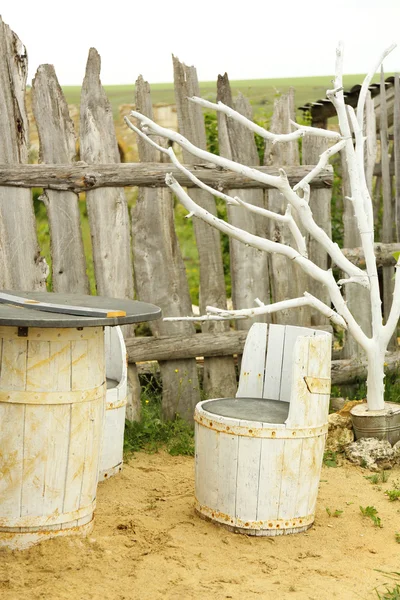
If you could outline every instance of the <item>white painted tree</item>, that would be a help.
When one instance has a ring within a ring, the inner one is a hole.
[[[255,169],[212,154],[196,147],[180,134],[161,127],[148,118],[135,111],[130,114],[140,122],[140,130],[126,118],[128,126],[170,157],[171,161],[199,187],[231,204],[240,206],[268,218],[285,222],[289,228],[294,242],[289,246],[253,235],[214,216],[196,204],[171,174],[166,176],[166,183],[189,212],[187,216],[199,218],[235,239],[265,252],[281,254],[294,261],[299,268],[326,287],[333,307],[329,306],[307,292],[301,297],[266,305],[256,298],[257,307],[231,311],[207,307],[207,314],[201,317],[184,317],[191,320],[246,318],[302,306],[310,306],[319,311],[333,322],[348,330],[365,352],[368,360],[367,393],[368,410],[385,410],[384,397],[384,365],[388,344],[397,326],[400,315],[400,258],[397,263],[392,308],[385,324],[383,323],[382,306],[374,247],[373,207],[364,172],[364,148],[366,139],[363,132],[364,112],[368,88],[374,74],[394,46],[388,48],[365,78],[361,88],[356,111],[345,104],[342,79],[343,47],[339,44],[336,54],[336,72],[333,89],[327,91],[327,96],[335,107],[338,116],[340,132],[298,125],[293,122],[294,132],[287,134],[272,134],[222,103],[215,104],[197,97],[189,99],[203,107],[222,112],[272,143],[283,143],[297,139],[306,134],[323,137],[334,144],[320,155],[319,163],[298,183],[292,188],[283,168],[278,176],[267,175]],[[329,158],[343,149],[345,153],[348,167],[351,190],[351,196],[345,200],[352,203],[361,239],[367,269],[362,270],[347,259],[339,248],[315,222],[309,204],[309,182],[327,165]],[[201,160],[235,172],[277,189],[287,201],[286,214],[278,214],[244,202],[240,198],[227,195],[204,184],[180,163],[172,148],[165,149],[156,144],[148,135],[157,135],[171,140]],[[371,304],[372,336],[368,338],[348,308],[342,292],[343,287],[348,285],[359,286],[368,289]],[[336,281],[332,269],[325,270],[319,267],[308,258],[305,240],[291,213],[292,209],[296,210],[302,228],[324,248],[334,264],[348,276]]]

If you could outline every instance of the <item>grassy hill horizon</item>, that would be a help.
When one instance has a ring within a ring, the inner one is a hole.
[[[300,77],[242,80],[231,80],[231,86],[234,97],[240,92],[250,99],[255,115],[272,111],[275,97],[288,91],[290,87],[294,87],[296,94],[296,106],[299,107],[308,102],[315,101],[326,96],[326,90],[332,87],[332,75],[324,76]],[[134,103],[134,84],[128,85],[103,85],[112,107],[115,119],[119,113],[119,105]],[[153,104],[175,104],[173,82],[169,83],[158,83],[150,85]],[[216,82],[199,82],[201,97],[215,102],[216,94]],[[81,86],[62,86],[68,103],[79,105]],[[343,76],[345,90],[351,89],[354,85],[361,84],[365,76],[364,74],[353,74]],[[379,75],[376,75],[373,81],[379,81]]]

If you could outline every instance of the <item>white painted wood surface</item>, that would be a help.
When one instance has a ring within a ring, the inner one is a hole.
[[[256,380],[253,389],[257,392],[260,388],[258,377],[261,370],[263,374],[261,387],[266,393],[266,403],[270,397],[267,391],[271,390],[275,400],[290,401],[288,417],[285,423],[280,424],[246,420],[209,413],[203,405],[211,400],[197,404],[195,415],[196,472],[195,476],[196,496],[196,510],[201,516],[225,525],[235,531],[252,535],[279,535],[304,531],[313,523],[327,429],[330,381],[331,335],[322,331],[289,326],[254,324],[250,330],[244,353],[241,378],[249,372]],[[247,395],[240,395],[240,390],[252,389],[245,385],[239,386],[238,397],[244,402]],[[255,356],[258,350],[266,367],[260,368],[260,358]],[[311,392],[307,380],[313,381]],[[274,347],[274,341],[277,345],[277,353]]]
[[[26,548],[44,539],[60,535],[87,534],[92,528],[98,478],[99,461],[104,415],[105,393],[105,370],[103,327],[76,329],[28,328],[26,337],[19,337],[17,327],[0,327],[1,366],[0,373],[0,474],[0,545],[16,549]]]
[[[124,339],[120,327],[105,327],[105,339],[106,379],[117,384],[107,388],[106,397],[105,414],[103,436],[99,468],[99,481],[109,478],[122,470],[125,418],[127,399],[127,359]]]

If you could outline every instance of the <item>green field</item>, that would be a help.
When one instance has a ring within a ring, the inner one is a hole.
[[[271,113],[275,97],[288,91],[289,87],[294,87],[296,92],[296,105],[301,106],[306,103],[325,97],[326,90],[332,87],[332,75],[314,77],[248,80],[231,81],[232,92],[234,96],[240,92],[251,100],[256,115],[264,112]],[[104,86],[105,90],[113,108],[114,117],[118,116],[118,109],[121,104],[134,103],[134,85],[126,85]],[[153,104],[163,103],[168,104],[175,104],[173,83],[159,83],[151,85]],[[200,82],[200,93],[203,98],[213,101],[216,97],[216,82]],[[67,86],[62,88],[69,104],[79,105],[80,91],[80,86]],[[344,89],[349,89],[354,85],[362,83],[364,75],[360,74],[344,76]]]

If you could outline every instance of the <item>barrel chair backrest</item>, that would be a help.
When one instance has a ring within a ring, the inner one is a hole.
[[[251,397],[290,402],[289,414],[287,422],[291,426],[309,426],[325,422],[328,408],[330,391],[331,345],[331,335],[325,331],[293,326],[257,323],[252,325],[247,336],[243,355],[238,389],[236,397],[241,398]]]
[[[125,342],[122,334],[121,327],[105,327],[106,379],[116,383],[112,387],[108,386],[107,397],[107,403],[118,401],[118,392],[121,400],[126,397],[127,377],[127,366]]]

